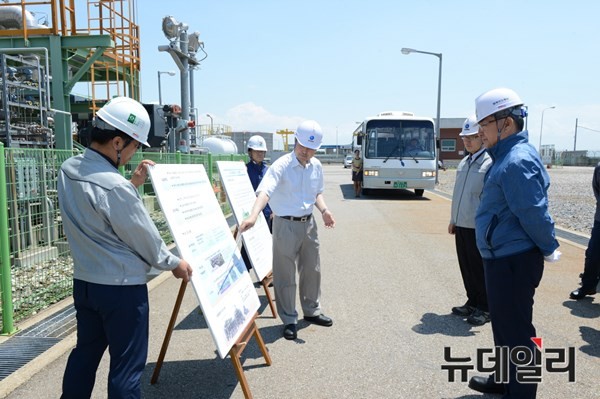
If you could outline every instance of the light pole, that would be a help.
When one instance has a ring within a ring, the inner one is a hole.
[[[206,116],[210,118],[211,123],[210,124],[210,134],[213,134],[213,118],[210,114],[206,114]]]
[[[439,169],[438,165],[439,155],[437,145],[439,139],[440,141],[440,119],[441,97],[441,90],[442,68],[442,53],[436,53],[417,50],[409,48],[402,48],[401,50],[402,54],[407,55],[411,53],[419,53],[423,54],[432,55],[439,58],[439,63],[438,83],[437,106],[436,129],[436,151],[435,166],[436,170],[435,179],[435,184],[439,184],[438,175]]]
[[[577,134],[578,128],[582,128],[588,130],[598,133],[600,133],[600,130],[590,128],[580,125],[578,125],[578,118],[576,118],[575,130],[574,141],[574,147],[573,151],[576,151],[576,144]]]
[[[544,109],[542,111],[541,121],[540,132],[539,144],[538,151],[541,157],[541,154],[542,136],[543,130],[544,112],[549,109],[553,109],[557,107],[556,106],[552,106]]]
[[[176,73],[172,71],[158,71],[158,86],[159,104],[162,105],[162,100],[161,81],[161,74],[166,74],[170,76],[175,76]]]

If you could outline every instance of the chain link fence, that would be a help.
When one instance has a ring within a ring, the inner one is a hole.
[[[594,166],[600,162],[600,151],[594,151],[582,150],[580,151],[568,151],[556,152],[555,156],[552,162],[553,165],[568,166]]]
[[[63,161],[81,151],[14,148],[5,148],[0,145],[0,169],[3,173],[0,183],[0,204],[5,204],[0,210],[0,305],[1,332],[5,334],[14,332],[13,323],[23,320],[72,294],[72,261],[69,248],[62,226],[56,187],[58,172]],[[246,160],[246,155],[206,155],[138,152],[131,161],[120,169],[124,177],[128,178],[142,159],[150,159],[160,164],[203,164],[212,182],[218,199],[225,214],[231,213],[220,183],[216,160]],[[166,222],[154,196],[152,184],[149,182],[140,187],[140,193],[163,239],[169,244],[173,241]]]

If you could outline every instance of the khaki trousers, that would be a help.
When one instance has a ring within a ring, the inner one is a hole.
[[[319,246],[317,226],[313,216],[307,222],[293,221],[275,216],[273,223],[273,283],[278,314],[284,324],[297,324],[298,314],[296,310],[296,270],[299,276],[299,293],[301,306],[304,316],[316,316],[321,314],[320,301],[320,290],[321,280]]]

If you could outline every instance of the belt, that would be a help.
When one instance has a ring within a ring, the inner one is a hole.
[[[305,222],[309,220],[312,216],[312,214],[309,214],[301,217],[287,216],[280,216],[281,218],[292,221]]]

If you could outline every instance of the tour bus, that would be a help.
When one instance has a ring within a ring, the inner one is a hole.
[[[431,189],[435,188],[436,164],[436,143],[434,129],[434,123],[431,118],[417,117],[412,113],[406,112],[391,111],[380,113],[363,121],[354,133],[356,148],[360,149],[363,160],[363,193],[368,194],[370,189],[414,189],[416,196],[422,196],[425,189]]]

